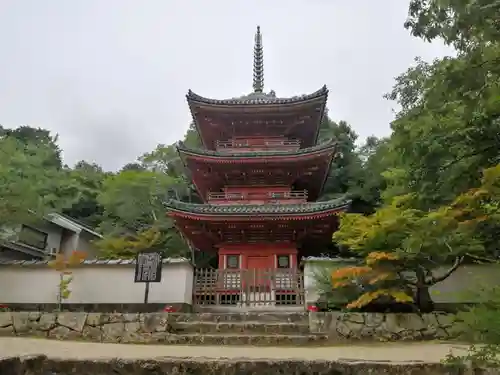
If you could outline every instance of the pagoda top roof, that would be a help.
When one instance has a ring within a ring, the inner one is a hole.
[[[328,94],[328,90],[325,84],[323,87],[313,93],[285,98],[277,97],[274,91],[270,91],[269,93],[259,92],[253,92],[244,96],[226,99],[213,99],[204,97],[197,94],[190,90],[186,96],[187,100],[193,102],[197,102],[210,105],[252,105],[256,106],[267,105],[271,105],[294,104],[304,102],[323,97],[326,101]]]
[[[311,214],[322,213],[334,210],[347,210],[351,202],[347,197],[342,197],[337,199],[320,202],[311,202],[296,204],[262,204],[252,205],[240,204],[236,205],[204,204],[200,204],[188,203],[175,200],[170,200],[165,203],[166,208],[172,211],[179,211],[187,213],[205,215],[218,215],[223,216],[227,215],[234,216],[269,216],[290,216]]]
[[[256,158],[274,156],[297,156],[317,153],[335,148],[338,143],[332,139],[315,146],[294,150],[267,150],[249,151],[233,153],[216,151],[204,149],[191,149],[184,146],[183,142],[178,142],[177,147],[178,151],[184,153],[193,155],[206,156],[237,159],[253,157]]]
[[[326,85],[313,93],[304,95],[285,98],[278,98],[273,89],[268,93],[264,93],[264,62],[262,36],[258,25],[254,40],[253,67],[253,92],[239,97],[218,100],[204,97],[197,94],[190,90],[186,96],[188,102],[197,102],[210,105],[252,105],[257,106],[266,105],[289,104],[299,103],[323,97],[326,100],[328,92]]]

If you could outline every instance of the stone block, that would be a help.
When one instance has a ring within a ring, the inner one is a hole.
[[[57,314],[55,313],[43,313],[37,323],[37,329],[43,331],[47,331],[55,327],[56,326]]]
[[[84,327],[81,335],[82,339],[89,340],[87,341],[101,342],[102,340],[102,331],[101,326],[93,326],[85,325]]]
[[[107,317],[103,318],[101,313],[88,313],[87,316],[86,325],[95,327],[103,325],[107,320]]]
[[[167,332],[171,330],[169,320],[170,320],[169,313],[152,313],[148,314],[140,314],[138,322],[140,323],[142,331],[151,333],[158,332]]]
[[[13,321],[12,314],[9,312],[0,312],[0,328],[10,327],[13,325]]]
[[[29,332],[30,331],[30,327],[29,312],[16,312],[18,313],[13,313],[12,315],[14,330],[17,334],[25,334]]]
[[[100,324],[106,324],[110,323],[125,322],[124,317],[122,313],[102,313],[100,319]]]
[[[125,329],[125,322],[113,322],[111,323],[107,323],[102,326],[102,336],[101,342],[113,342],[120,343],[124,335]]]
[[[64,313],[59,313],[57,316],[57,324],[78,332],[82,332],[87,320],[87,313],[83,312],[66,312]]]
[[[11,323],[11,325],[0,327],[0,336],[11,336],[15,335],[14,327]]]

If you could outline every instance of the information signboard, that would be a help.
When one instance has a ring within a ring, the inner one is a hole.
[[[135,277],[135,283],[149,283],[151,282],[156,283],[161,282],[162,274],[162,253],[155,251],[143,251],[136,254]]]

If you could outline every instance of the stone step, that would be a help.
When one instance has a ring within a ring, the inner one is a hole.
[[[202,335],[194,333],[192,334],[167,334],[163,336],[156,336],[156,343],[160,344],[175,345],[242,345],[265,346],[287,346],[316,345],[325,345],[328,341],[328,336],[324,335],[279,335],[237,334],[206,334]]]
[[[169,314],[169,321],[173,323],[180,322],[275,322],[298,323],[308,324],[309,321],[307,312],[251,312],[243,313],[237,312],[239,313],[194,313],[190,314],[186,313],[175,313]]]
[[[243,322],[222,321],[217,322],[180,322],[172,323],[172,331],[177,334],[192,333],[206,334],[219,333],[235,333],[274,334],[310,334],[309,324],[300,323],[261,322],[258,321],[254,322],[247,321]]]

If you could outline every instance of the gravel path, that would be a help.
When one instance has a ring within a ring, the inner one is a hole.
[[[228,358],[281,359],[334,360],[388,361],[397,363],[416,362],[436,363],[441,361],[451,351],[455,354],[465,353],[466,347],[458,345],[431,343],[383,343],[368,345],[352,345],[324,347],[256,347],[220,346],[135,345],[131,344],[112,344],[48,340],[44,339],[24,338],[0,337],[0,357],[42,354],[53,358],[76,359],[108,359],[112,358],[131,359],[151,359],[161,357]]]

